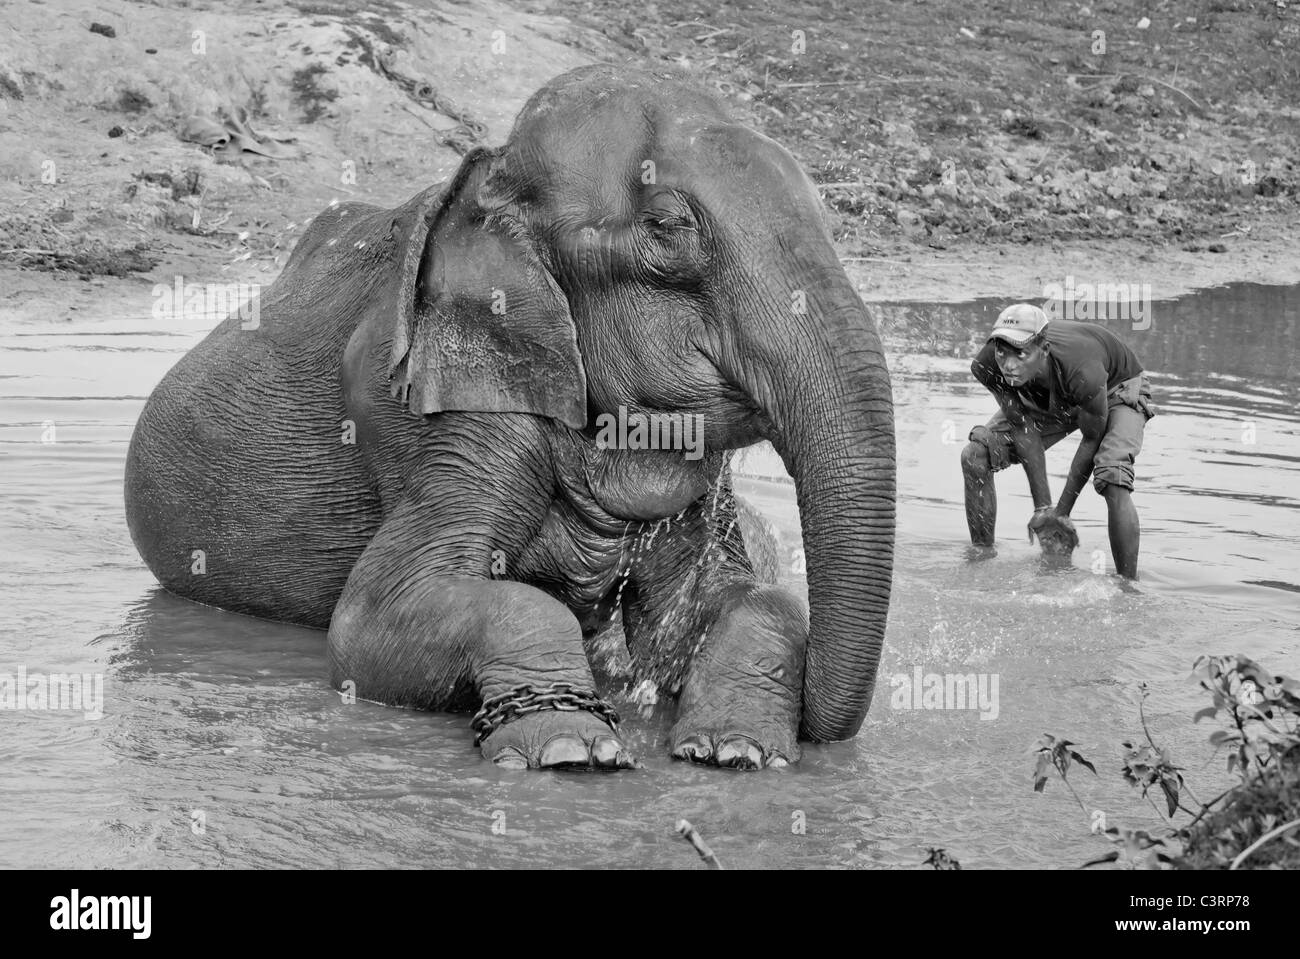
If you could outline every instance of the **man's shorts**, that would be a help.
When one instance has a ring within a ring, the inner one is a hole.
[[[1134,461],[1142,446],[1145,422],[1156,414],[1150,403],[1151,392],[1147,375],[1143,374],[1122,382],[1108,392],[1108,424],[1093,462],[1093,484],[1098,493],[1104,494],[1107,484],[1132,490],[1134,485]],[[987,424],[972,429],[968,439],[986,446],[992,470],[996,472],[1020,461],[1012,439],[1012,426],[1000,409]],[[1038,428],[1044,448],[1050,447],[1078,428],[1077,414],[1038,417],[1031,414],[1030,418]]]

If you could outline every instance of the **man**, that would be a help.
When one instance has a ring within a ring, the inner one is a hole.
[[[1135,458],[1141,448],[1146,420],[1153,416],[1148,380],[1136,355],[1108,330],[1096,324],[1048,318],[1039,307],[1020,303],[1001,312],[989,338],[971,365],[973,375],[996,397],[1001,410],[984,426],[974,427],[961,457],[965,483],[965,506],[973,544],[992,547],[997,507],[992,474],[1016,461],[1024,465],[1036,511],[1028,524],[1031,543],[1036,532],[1044,546],[1063,540],[1069,550],[1079,543],[1069,516],[1090,473],[1095,487],[1108,503],[1110,548],[1118,573],[1136,580],[1140,528],[1132,497]],[[1082,436],[1059,500],[1051,504],[1043,451],[1078,428]]]

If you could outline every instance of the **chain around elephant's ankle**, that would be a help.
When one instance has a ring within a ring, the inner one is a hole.
[[[523,716],[547,709],[562,711],[587,711],[596,715],[617,732],[620,717],[614,707],[591,690],[578,688],[567,682],[556,682],[542,688],[525,683],[485,701],[470,723],[475,735],[474,744],[478,745],[498,728]]]

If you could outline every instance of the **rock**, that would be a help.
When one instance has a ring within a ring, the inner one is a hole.
[[[108,38],[116,38],[116,33],[115,28],[109,25],[93,22],[89,28],[90,32],[102,35]]]
[[[1146,17],[1142,17],[1136,24],[1137,29],[1141,30],[1145,30],[1149,28],[1151,21]]]
[[[1210,252],[1215,253],[1227,253],[1227,247],[1225,244],[1216,242],[1208,245],[1206,249]]]
[[[1008,110],[1002,113],[1002,126],[1005,131],[1011,134],[1025,137],[1031,139],[1042,139],[1044,135],[1041,127],[1032,117],[1017,115]]]
[[[1283,194],[1283,184],[1279,178],[1271,174],[1266,174],[1258,180],[1255,186],[1255,190],[1256,194],[1267,197],[1277,196]]]
[[[988,188],[999,202],[1018,190],[1017,185],[1013,181],[1000,171],[991,167],[984,171],[984,178]]]
[[[921,225],[921,217],[911,210],[900,208],[895,213],[896,220],[900,226],[906,229],[918,227]]]
[[[108,132],[108,138],[118,138],[123,136],[125,132],[121,126],[114,125]]]
[[[919,139],[914,127],[910,124],[903,122],[897,123],[886,121],[881,126],[881,132],[885,138],[891,145],[918,148],[920,144]]]

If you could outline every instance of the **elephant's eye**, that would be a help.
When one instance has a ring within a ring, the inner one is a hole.
[[[663,191],[649,198],[638,213],[645,242],[637,243],[635,256],[641,267],[663,285],[694,288],[705,270],[710,256],[710,240],[708,231],[697,216],[691,202],[679,192]]]
[[[688,204],[680,198],[668,193],[662,193],[655,196],[641,212],[640,218],[652,232],[665,233],[676,231],[696,229],[697,223]]]
[[[649,224],[654,228],[665,230],[694,229],[694,222],[690,218],[673,215],[671,216],[655,216],[648,218]]]

